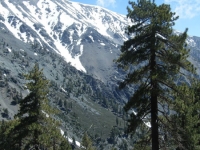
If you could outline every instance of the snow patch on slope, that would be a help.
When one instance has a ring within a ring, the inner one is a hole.
[[[143,119],[142,120],[147,127],[151,128],[151,123],[148,121],[146,121],[146,117]],[[132,109],[128,111],[128,114],[131,114],[134,113],[132,114],[137,115],[137,112]]]
[[[92,41],[93,43],[94,41],[94,40],[92,36],[90,34],[89,37]]]
[[[23,7],[19,5],[14,5],[10,0],[4,0],[9,9],[0,4],[1,11],[0,13],[7,20],[4,22],[2,21],[13,34],[17,38],[22,41],[27,42],[31,41],[38,40],[41,46],[45,43],[46,44],[53,49],[58,53],[64,57],[66,61],[71,63],[71,65],[84,72],[87,71],[81,63],[79,58],[82,54],[82,51],[77,56],[73,57],[72,51],[73,52],[72,48],[68,49],[69,45],[75,42],[77,45],[81,45],[81,36],[87,31],[88,27],[94,28],[101,34],[113,40],[113,34],[117,33],[125,39],[124,33],[124,29],[127,25],[127,17],[123,16],[106,9],[102,8],[98,6],[94,6],[61,0],[59,1],[45,0],[38,0],[36,5],[32,5],[31,1],[23,1]],[[64,31],[71,25],[75,25],[75,29],[71,30],[69,38],[70,42],[67,44],[63,44],[61,40],[61,36]],[[27,37],[27,32],[21,33],[19,29],[22,24],[25,24],[31,28],[39,37],[39,39],[35,37]],[[8,17],[12,15],[18,17],[20,21],[17,22],[16,28],[9,23],[8,22]],[[41,26],[38,31],[35,28],[34,24],[40,24]],[[80,37],[76,40],[73,39],[75,32]],[[43,36],[41,32],[47,33],[48,38]],[[57,31],[53,29],[55,29],[56,25],[59,25],[59,29]],[[94,42],[93,36],[89,36],[92,42]],[[83,46],[80,46],[81,51]],[[12,11],[10,14],[10,9]],[[103,45],[103,43],[100,44]]]
[[[64,135],[64,131],[61,129],[60,128],[61,135],[65,137],[68,141],[70,143],[74,142],[73,141],[72,138],[69,137]],[[81,143],[77,141],[75,141],[76,145],[79,147],[81,147]]]
[[[73,58],[71,54],[70,54],[68,49],[66,49],[59,40],[54,39],[52,35],[51,34],[53,26],[49,26],[56,24],[57,20],[57,17],[58,19],[60,14],[60,22],[62,20],[64,21],[62,23],[64,24],[62,29],[64,32],[65,27],[70,24],[66,24],[66,22],[73,22],[73,20],[71,21],[66,21],[66,15],[63,13],[59,14],[61,13],[58,11],[57,10],[57,5],[51,1],[50,0],[46,0],[46,3],[50,4],[45,8],[40,8],[42,6],[44,7],[42,1],[39,1],[38,4],[37,4],[40,9],[42,14],[43,14],[41,19],[39,19],[40,23],[45,26],[44,27],[49,36],[54,40],[54,44],[56,47],[56,51],[62,55],[65,59],[66,61],[71,63],[71,65],[84,72],[86,72],[86,70],[81,63],[78,57]],[[51,12],[45,16],[44,14],[46,13],[46,9],[50,9]],[[74,31],[71,31],[70,34],[72,35]],[[34,11],[36,10],[32,10],[32,13],[36,12]],[[70,37],[71,43],[72,41],[72,37]],[[53,16],[54,17],[49,17],[49,16]],[[63,18],[61,17],[65,17],[65,18],[61,19]]]
[[[187,38],[186,43],[191,46],[193,47],[197,46],[196,45],[195,41],[191,38]]]
[[[99,43],[103,46],[105,46],[105,43]]]

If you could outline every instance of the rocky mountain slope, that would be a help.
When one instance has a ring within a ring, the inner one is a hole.
[[[77,69],[83,72],[87,73],[109,85],[113,84],[111,81],[120,76],[113,61],[119,54],[120,45],[128,38],[124,31],[125,27],[131,22],[124,16],[100,7],[82,4],[65,0],[42,0],[30,1],[22,0],[12,1],[6,0],[1,2],[0,22],[2,26],[2,29],[6,29],[13,33],[16,38],[25,43],[31,43],[38,44],[47,51],[53,51],[61,55],[68,62]],[[198,49],[199,47],[197,37],[188,37],[188,44],[193,47]]]
[[[127,39],[126,35],[124,33],[124,29],[128,23],[126,17],[115,13],[97,6],[92,6],[69,1],[55,0],[46,0],[26,1],[22,0],[16,1],[10,1],[6,0],[1,2],[1,23],[6,26],[6,28],[12,32],[16,38],[26,43],[37,43],[48,50],[54,51],[64,57],[66,61],[71,63],[71,65],[84,72],[87,72],[95,76],[99,79],[106,81],[106,78],[112,74],[112,71],[107,71],[112,68],[112,61],[119,52],[119,46],[123,41]],[[110,60],[104,58],[110,58]],[[104,64],[101,63],[103,60]]]
[[[124,31],[125,27],[131,23],[125,16],[116,13],[100,7],[77,3],[66,0],[36,0],[32,1],[22,0],[1,0],[0,7],[0,109],[1,115],[0,119],[11,118],[16,113],[18,108],[17,103],[20,98],[25,96],[27,92],[24,87],[25,82],[23,74],[28,72],[36,62],[43,68],[44,74],[51,82],[50,92],[49,96],[51,105],[61,110],[59,117],[63,122],[63,126],[69,133],[72,136],[80,137],[84,131],[89,130],[95,139],[109,137],[112,126],[116,126],[116,117],[121,123],[120,128],[124,128],[121,109],[124,102],[128,100],[129,96],[132,92],[128,88],[122,91],[118,91],[117,84],[124,77],[123,72],[117,68],[113,61],[120,55],[120,45],[128,38]],[[188,46],[191,50],[189,59],[194,64],[199,75],[200,71],[200,37],[188,37],[187,41]],[[175,31],[176,35],[180,33]]]

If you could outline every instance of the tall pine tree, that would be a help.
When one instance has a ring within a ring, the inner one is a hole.
[[[47,148],[58,149],[60,142],[63,141],[63,138],[58,127],[58,122],[53,119],[52,116],[53,115],[55,111],[49,106],[48,97],[47,99],[48,91],[49,81],[46,79],[43,73],[39,68],[38,64],[35,64],[34,68],[27,74],[25,76],[26,80],[28,80],[28,83],[26,85],[27,89],[30,93],[23,99],[19,102],[20,108],[18,113],[15,117],[19,120],[19,124],[15,126],[15,127],[12,132],[14,140],[13,141],[13,147],[16,149],[34,149],[38,150],[43,148]]]
[[[185,41],[187,37],[187,30],[183,33],[178,35],[173,33],[174,22],[179,18],[172,13],[169,5],[164,4],[157,6],[154,1],[148,0],[139,0],[136,2],[129,2],[132,8],[132,9],[128,7],[128,13],[127,17],[133,22],[133,25],[127,27],[126,32],[130,38],[122,44],[121,51],[122,53],[116,61],[119,67],[129,71],[124,81],[120,84],[120,88],[124,88],[127,84],[135,84],[137,87],[133,95],[124,107],[125,111],[135,110],[138,115],[131,115],[128,131],[130,132],[135,131],[138,126],[143,123],[142,119],[146,118],[150,118],[151,126],[151,134],[152,150],[157,150],[160,148],[159,141],[162,139],[161,134],[160,127],[162,123],[158,116],[166,115],[165,106],[170,106],[173,101],[173,97],[172,92],[182,92],[179,91],[175,82],[183,73],[179,70],[181,69],[193,72],[194,71],[192,66],[187,59],[189,50],[188,52]]]
[[[92,141],[87,134],[88,133],[84,133],[84,136],[83,134],[81,145],[83,150],[95,150],[95,149],[92,145]]]

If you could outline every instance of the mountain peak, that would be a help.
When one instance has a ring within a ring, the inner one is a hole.
[[[1,22],[13,33],[15,37],[24,42],[32,42],[36,41],[42,45],[40,46],[46,46],[49,50],[53,50],[62,55],[68,63],[69,62],[79,70],[86,71],[79,58],[80,58],[84,49],[81,44],[79,48],[79,54],[76,49],[76,55],[73,54],[74,49],[73,45],[82,40],[81,37],[90,27],[95,29],[99,33],[106,37],[106,38],[111,39],[117,44],[121,44],[123,40],[128,39],[124,34],[124,29],[127,25],[127,18],[123,16],[98,6],[94,6],[90,5],[82,4],[75,2],[59,0],[47,0],[29,1],[25,0],[17,1],[12,1],[6,0],[0,3],[1,10],[0,14],[2,19],[1,18]],[[67,30],[73,26],[75,30]]]

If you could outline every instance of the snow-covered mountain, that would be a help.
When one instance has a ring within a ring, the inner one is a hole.
[[[36,0],[32,1],[22,0],[16,0],[12,1],[8,0],[3,0],[0,5],[1,10],[0,13],[0,23],[2,29],[7,28],[18,39],[26,43],[31,43],[38,44],[47,51],[54,51],[64,57],[64,59],[79,70],[94,76],[96,78],[101,80],[105,83],[108,83],[113,76],[117,80],[119,75],[113,61],[119,54],[120,46],[127,37],[124,30],[130,22],[124,15],[121,15],[101,7],[77,3],[66,0]],[[190,37],[188,40],[189,45],[193,47],[199,47],[195,42],[195,38]]]
[[[96,6],[87,5],[69,1],[67,0],[36,0],[32,1],[22,0],[16,0],[12,1],[8,0],[3,0],[0,5],[0,23],[3,24],[2,29],[6,28],[13,33],[16,38],[26,43],[37,43],[43,47],[45,47],[47,51],[52,50],[58,53],[64,57],[66,61],[71,63],[71,65],[84,72],[88,72],[95,75],[96,77],[105,81],[105,76],[109,76],[109,73],[102,75],[106,72],[98,70],[109,70],[113,64],[112,60],[116,57],[116,53],[119,53],[119,46],[123,41],[127,39],[126,35],[124,34],[124,30],[128,23],[126,16],[121,15],[103,8]]]

